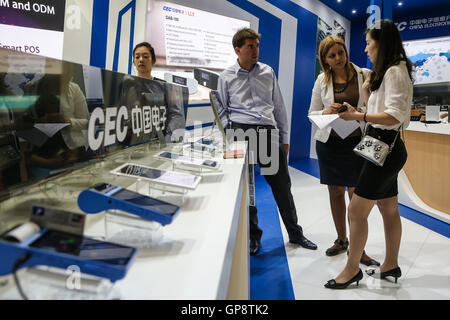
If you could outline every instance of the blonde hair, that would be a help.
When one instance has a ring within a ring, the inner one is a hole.
[[[332,72],[330,66],[326,62],[326,56],[328,52],[333,46],[337,44],[341,45],[344,49],[346,56],[346,60],[345,69],[349,78],[352,73],[352,67],[349,58],[348,52],[344,41],[340,38],[336,36],[329,35],[320,42],[319,49],[319,58],[322,70],[325,74],[325,84],[328,84],[332,77]]]

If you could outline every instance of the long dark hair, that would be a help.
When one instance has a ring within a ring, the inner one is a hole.
[[[372,67],[371,79],[371,91],[377,90],[380,86],[387,69],[392,66],[397,65],[402,61],[405,61],[410,79],[413,81],[412,74],[412,65],[410,61],[407,57],[403,47],[401,35],[396,26],[391,20],[383,19],[384,20],[377,21],[366,30],[366,34],[368,33],[373,40],[377,41],[378,45],[378,52],[375,63]]]

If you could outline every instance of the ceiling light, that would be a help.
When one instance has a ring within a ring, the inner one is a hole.
[[[398,2],[398,6],[402,6],[403,4],[403,2]]]
[[[338,3],[342,2],[342,0],[337,0]]]
[[[356,10],[352,10],[352,12],[354,15],[357,11]]]

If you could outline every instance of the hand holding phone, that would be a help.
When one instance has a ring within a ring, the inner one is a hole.
[[[348,107],[347,109],[347,106],[342,104],[339,108],[338,107],[337,113],[341,113],[347,111]]]

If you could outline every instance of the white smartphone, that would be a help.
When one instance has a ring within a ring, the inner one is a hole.
[[[198,158],[166,151],[163,151],[153,156],[163,160],[169,161],[167,160],[179,162],[187,165],[215,170],[219,170],[221,166],[219,162],[215,160],[211,159],[206,159]]]
[[[186,149],[192,151],[202,153],[204,152],[214,155],[217,150],[217,148],[211,145],[206,145],[195,143],[190,143],[185,146]]]
[[[180,187],[188,189],[193,190],[197,187],[202,177],[198,176],[184,173],[158,169],[136,164],[127,163],[111,171],[111,173],[116,175],[129,177],[131,178],[142,179],[170,186]]]

